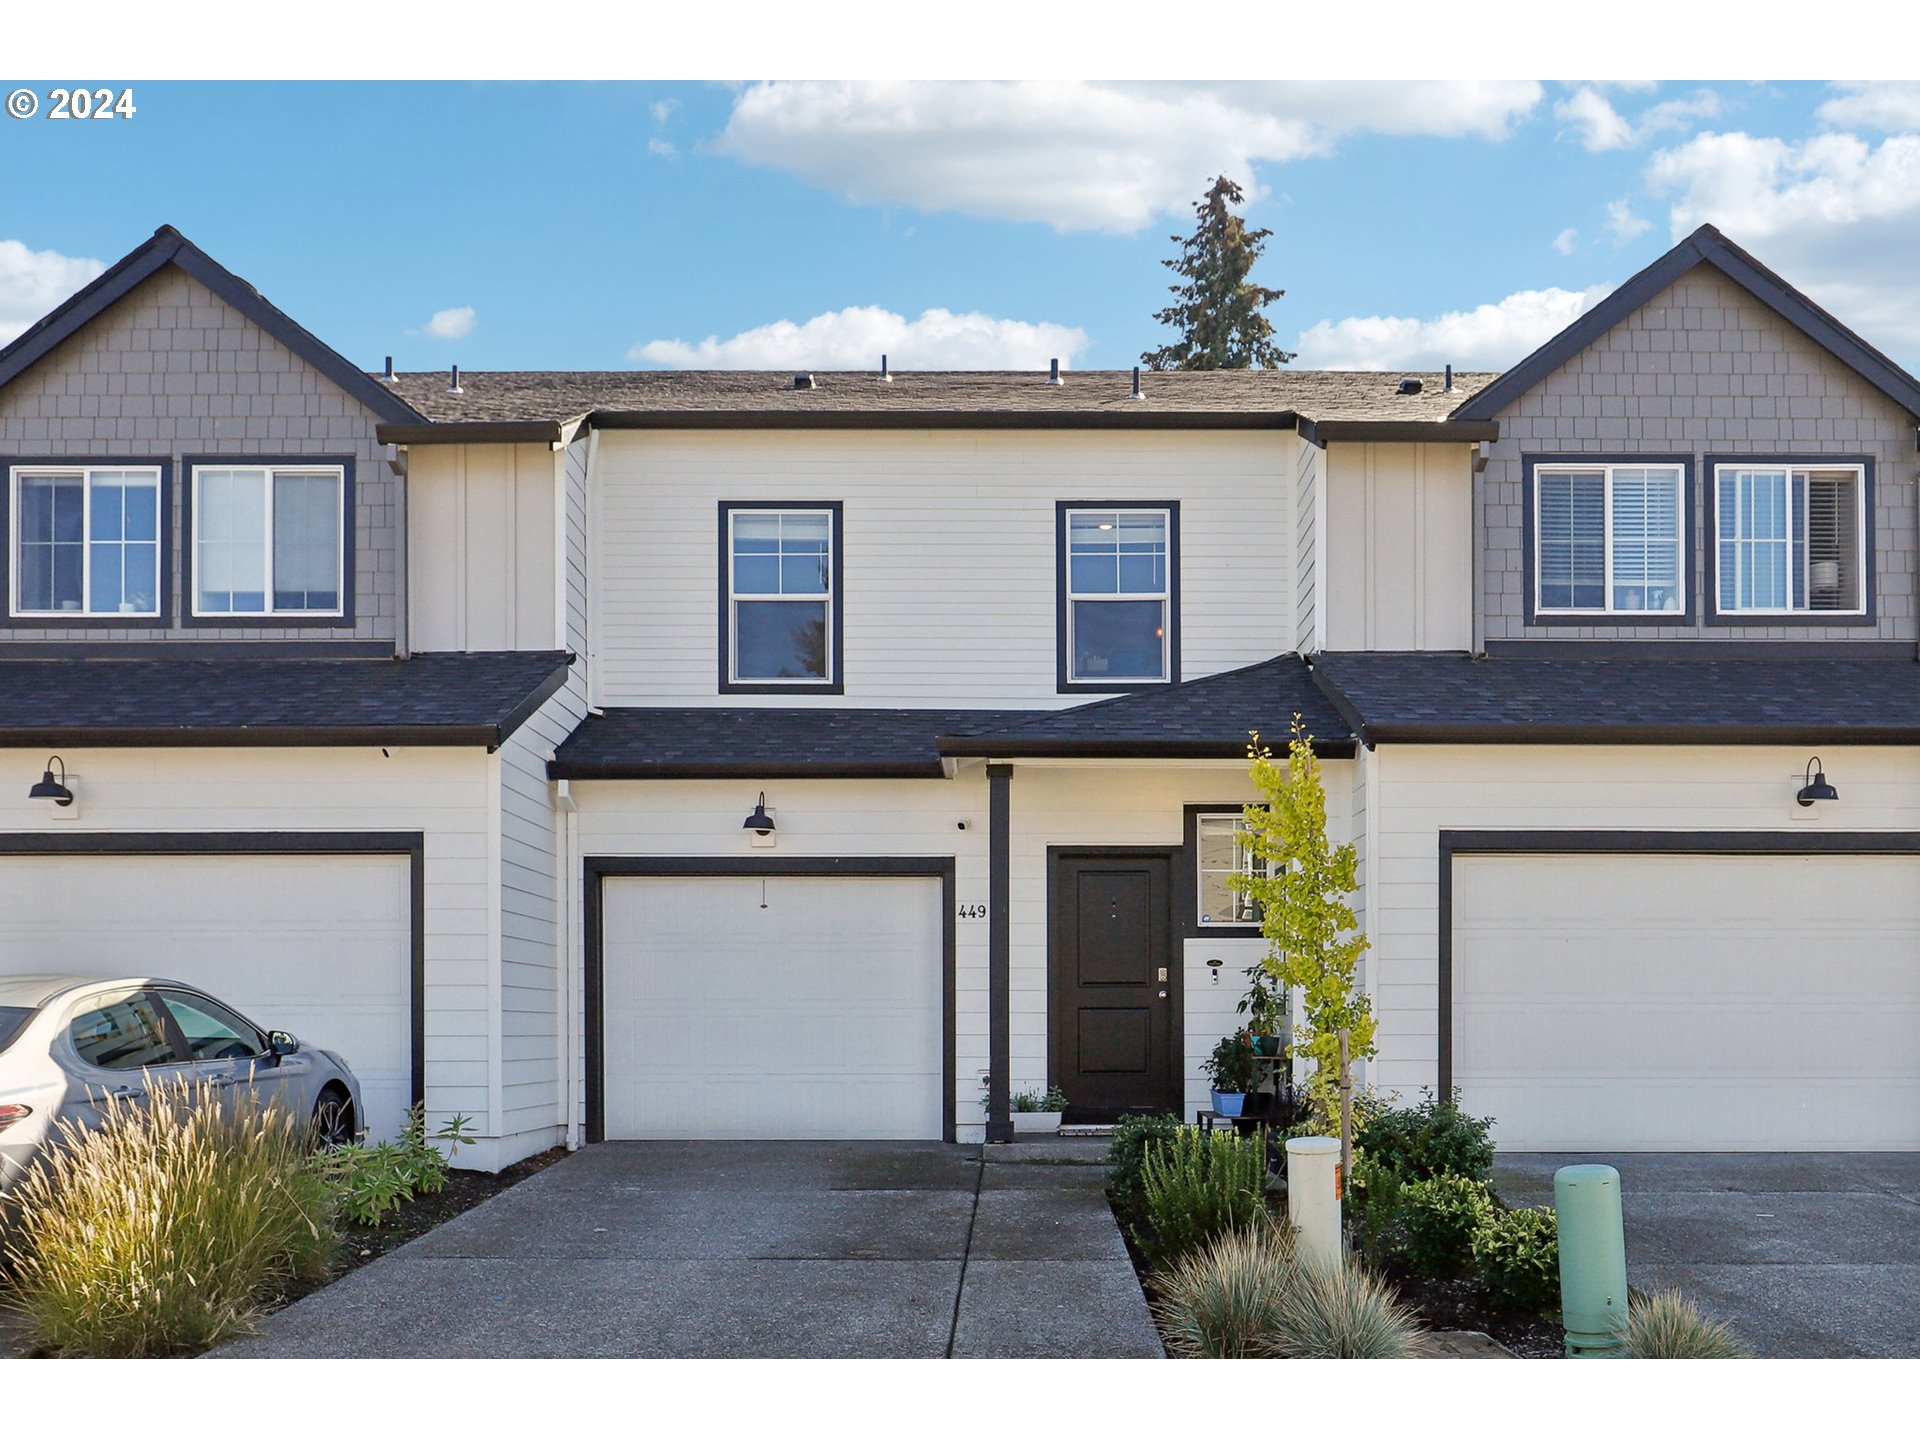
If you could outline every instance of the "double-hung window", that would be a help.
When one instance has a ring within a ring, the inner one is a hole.
[[[1061,505],[1060,509],[1061,577],[1061,687],[1111,689],[1166,682],[1176,678],[1177,511],[1172,505],[1147,507]]]
[[[1865,464],[1784,463],[1739,461],[1715,464],[1716,611],[1721,615],[1811,615],[1858,616],[1866,614],[1867,485]]]
[[[344,464],[235,462],[196,463],[192,471],[192,614],[199,620],[233,617],[346,617],[348,477]]]
[[[17,617],[86,617],[157,618],[161,612],[161,471],[153,466],[51,464],[46,466],[16,466],[10,471],[12,528],[11,613]]]
[[[1202,929],[1255,926],[1261,922],[1260,908],[1247,894],[1228,883],[1231,875],[1263,876],[1268,873],[1267,862],[1252,852],[1247,843],[1247,829],[1242,811],[1218,812],[1195,815],[1193,840],[1196,868],[1197,925]]]
[[[1624,614],[1682,615],[1686,608],[1685,467],[1678,463],[1571,462],[1533,465],[1534,609],[1536,616]]]
[[[814,505],[771,506],[731,504],[722,506],[724,609],[722,620],[722,687],[735,690],[832,689],[839,685],[839,594],[840,506],[831,502]]]

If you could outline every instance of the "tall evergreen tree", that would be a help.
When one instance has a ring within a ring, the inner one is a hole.
[[[1192,370],[1274,368],[1295,358],[1274,344],[1272,325],[1261,311],[1286,292],[1249,283],[1247,277],[1272,232],[1265,228],[1249,230],[1243,218],[1230,208],[1243,202],[1241,186],[1221,175],[1194,208],[1199,222],[1192,236],[1171,238],[1182,247],[1178,256],[1161,262],[1184,278],[1184,283],[1168,287],[1178,302],[1156,313],[1154,319],[1181,332],[1178,341],[1142,354],[1142,362],[1153,370]]]

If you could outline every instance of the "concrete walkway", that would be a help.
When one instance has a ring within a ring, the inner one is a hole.
[[[1552,1173],[1563,1163],[1612,1163],[1621,1175],[1630,1283],[1643,1290],[1677,1287],[1709,1314],[1727,1323],[1762,1357],[1920,1356],[1910,1318],[1920,1311],[1920,1154],[1512,1155],[1499,1158],[1495,1185],[1511,1204],[1552,1204]]]
[[[993,1146],[988,1164],[979,1148],[907,1143],[659,1142],[593,1146],[267,1319],[263,1333],[219,1352],[227,1356],[348,1357],[1150,1357],[1163,1352],[1093,1163],[1002,1163],[1041,1152]]]

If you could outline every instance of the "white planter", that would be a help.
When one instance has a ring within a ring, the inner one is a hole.
[[[1034,1112],[1012,1111],[1011,1116],[1014,1132],[1018,1134],[1044,1134],[1058,1132],[1062,1118],[1062,1112]]]

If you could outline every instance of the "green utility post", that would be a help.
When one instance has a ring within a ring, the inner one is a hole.
[[[1572,1358],[1618,1358],[1623,1354],[1621,1332],[1627,1318],[1628,1296],[1619,1172],[1609,1165],[1588,1164],[1563,1167],[1554,1176],[1563,1321],[1566,1332],[1566,1354]]]

